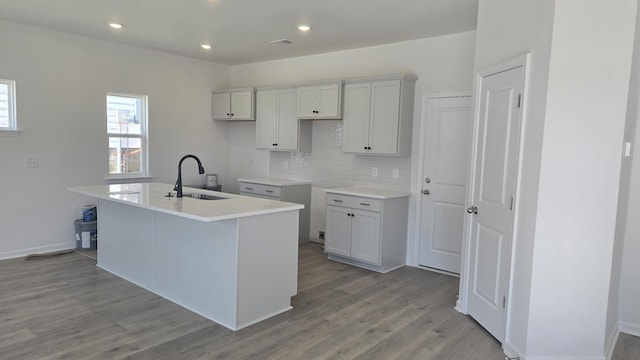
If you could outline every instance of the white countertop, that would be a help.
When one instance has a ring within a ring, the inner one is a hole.
[[[298,180],[292,180],[272,178],[262,177],[257,178],[239,178],[238,181],[241,182],[246,182],[250,183],[277,186],[304,185],[312,183],[310,181]]]
[[[405,192],[392,190],[369,188],[359,187],[345,187],[343,188],[335,188],[326,190],[327,193],[332,193],[345,195],[358,196],[379,199],[387,199],[405,197],[411,196],[409,192]]]
[[[183,193],[199,193],[208,194],[226,198],[221,200],[207,200],[195,199],[187,197],[177,198],[173,189],[173,185],[158,183],[137,183],[133,184],[119,184],[69,187],[69,191],[98,198],[112,201],[202,221],[215,221],[287,211],[303,209],[304,205],[212,191],[187,187],[183,187]],[[174,197],[166,197],[168,192],[172,193]]]

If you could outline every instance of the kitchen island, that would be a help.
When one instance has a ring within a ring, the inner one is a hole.
[[[290,300],[297,292],[298,218],[303,205],[184,187],[184,193],[199,193],[217,196],[221,200],[206,200],[187,197],[166,197],[173,189],[173,185],[154,183],[70,187],[70,191],[98,198],[98,251],[97,266],[170,300],[232,330],[237,330],[291,309]]]

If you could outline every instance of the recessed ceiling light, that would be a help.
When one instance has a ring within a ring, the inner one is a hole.
[[[124,26],[122,24],[116,23],[110,23],[109,26],[114,29],[120,29]]]
[[[209,44],[202,44],[200,45],[202,49],[208,50],[212,48],[213,47]]]
[[[302,24],[300,25],[298,25],[298,29],[301,31],[305,32],[310,30],[310,26]]]

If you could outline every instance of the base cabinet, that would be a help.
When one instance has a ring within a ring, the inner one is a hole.
[[[282,181],[277,179],[239,179],[240,191],[240,195],[250,196],[272,200],[303,204],[305,207],[300,212],[298,228],[299,230],[299,243],[305,243],[309,241],[310,229],[311,184],[309,183]]]
[[[408,197],[402,197],[386,199],[375,199],[366,197],[327,193],[325,249],[330,259],[347,263],[380,272],[387,272],[404,265],[406,256],[406,236],[408,201]]]
[[[380,251],[380,235],[379,231],[380,215],[377,213],[333,206],[327,206],[327,230],[325,244],[325,248],[328,253],[344,256],[350,258],[377,266],[381,266]]]

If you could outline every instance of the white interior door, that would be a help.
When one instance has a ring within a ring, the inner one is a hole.
[[[481,78],[477,117],[476,148],[473,169],[472,202],[467,210],[470,222],[469,231],[470,258],[469,269],[468,313],[500,341],[504,341],[508,279],[510,271],[510,256],[512,237],[512,216],[517,168],[518,146],[521,117],[520,100],[523,87],[523,66],[511,69]]]
[[[464,233],[465,201],[471,128],[472,121],[470,97],[430,98],[426,105],[426,136],[422,184],[421,213],[419,251],[419,264],[425,266],[459,274],[461,265],[461,251]]]

